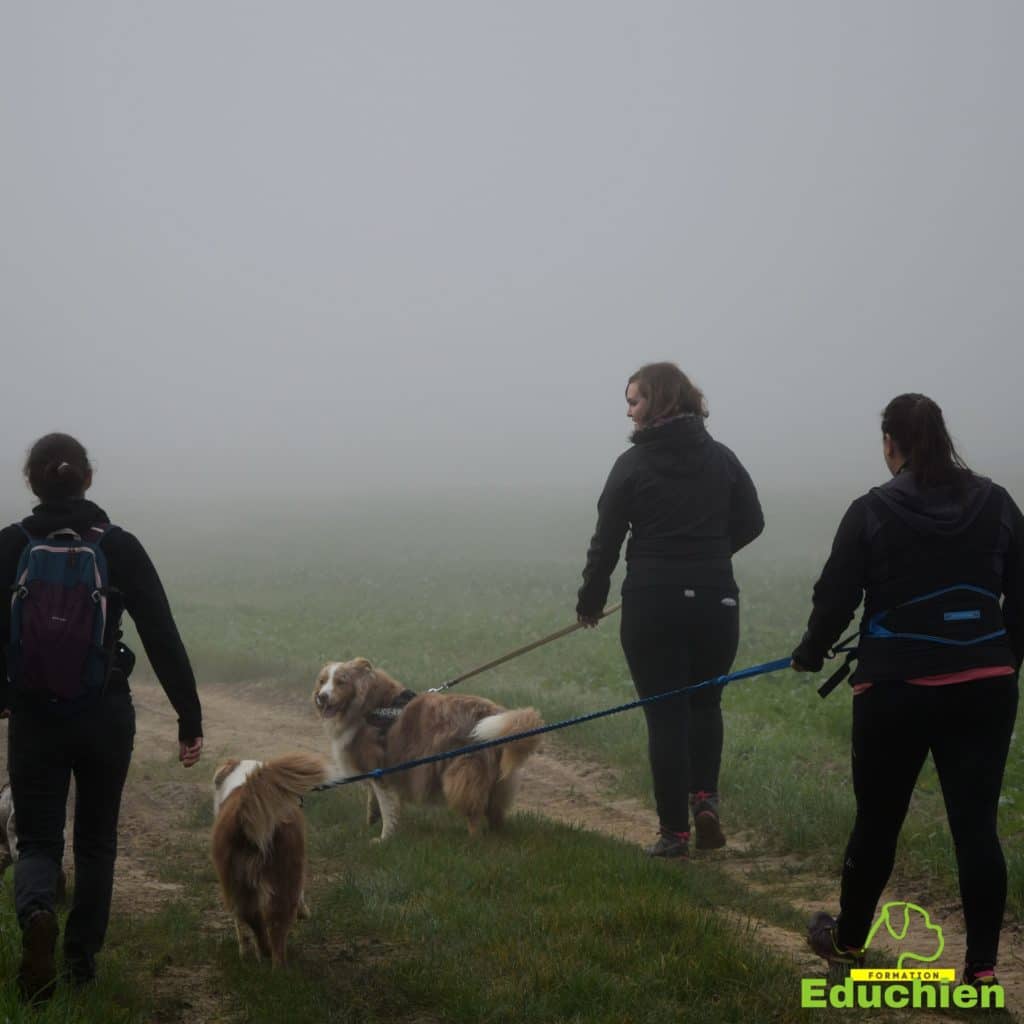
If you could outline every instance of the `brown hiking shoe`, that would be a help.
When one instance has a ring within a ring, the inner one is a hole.
[[[999,981],[995,974],[995,965],[990,963],[966,963],[961,979],[961,985],[970,985],[979,989],[983,987],[999,985]]]
[[[55,949],[58,927],[56,916],[50,910],[38,909],[30,915],[22,931],[22,958],[18,974],[18,986],[22,999],[29,1003],[46,1000],[53,994],[56,982]]]
[[[696,833],[695,846],[697,850],[710,850],[719,849],[725,846],[727,841],[721,827],[717,807],[717,794],[699,792],[694,794],[691,803],[694,820],[694,828]]]

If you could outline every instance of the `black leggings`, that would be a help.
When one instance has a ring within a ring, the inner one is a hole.
[[[654,586],[625,591],[623,595],[620,635],[625,656],[638,694],[642,697],[662,693],[729,672],[738,644],[738,606],[735,592],[671,586]],[[684,832],[689,830],[688,793],[700,791],[717,792],[723,740],[721,705],[722,687],[715,686],[645,706],[650,760],[659,823],[663,830]]]
[[[134,708],[129,694],[107,692],[97,705],[67,719],[14,710],[9,727],[8,764],[17,823],[19,858],[15,865],[15,907],[22,927],[35,909],[55,910],[55,893],[63,855],[66,805],[72,774],[76,784],[73,845],[75,870],[74,901],[65,926],[64,953],[91,973],[94,957],[103,944],[109,919],[117,845],[117,829],[121,797],[132,754],[135,729]]]
[[[930,750],[937,770],[956,851],[967,938],[967,962],[995,964],[1006,897],[1006,866],[997,833],[997,808],[1017,706],[1018,688],[1016,677],[1003,677],[935,687],[896,683],[877,685],[854,698],[852,737],[853,778],[858,811],[843,865],[839,941],[850,946],[862,945],[870,929],[877,904],[893,867],[898,836],[921,768]]]

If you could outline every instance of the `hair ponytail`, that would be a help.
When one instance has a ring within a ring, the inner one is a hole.
[[[906,459],[907,467],[920,487],[951,486],[960,491],[971,472],[956,450],[945,424],[941,409],[932,399],[921,394],[909,393],[895,397],[887,406],[882,416],[882,432],[889,435]]]
[[[86,450],[74,437],[61,433],[52,433],[40,438],[30,449],[24,467],[24,475],[33,493],[43,501],[58,501],[82,496],[91,477],[92,469]]]

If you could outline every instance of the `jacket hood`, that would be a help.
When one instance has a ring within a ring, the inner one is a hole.
[[[642,450],[655,469],[663,475],[674,477],[686,477],[699,473],[713,454],[713,444],[702,417],[686,415],[662,424],[636,431],[631,438],[632,443]]]
[[[91,526],[110,522],[108,515],[96,504],[83,498],[58,501],[45,502],[35,507],[31,515],[22,520],[22,525],[32,536],[43,536],[56,530],[70,528],[79,533]]]
[[[991,492],[992,480],[972,474],[966,477],[964,489],[959,492],[950,485],[920,489],[911,472],[907,471],[898,474],[885,484],[872,489],[871,493],[877,496],[902,520],[917,532],[924,535],[953,536],[966,530],[977,516]]]

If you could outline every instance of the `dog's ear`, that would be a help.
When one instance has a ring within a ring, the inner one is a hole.
[[[237,759],[229,759],[221,764],[217,769],[213,779],[214,787],[219,787],[230,774],[241,762]]]
[[[373,667],[369,660],[364,657],[357,657],[349,663],[351,674],[357,675],[374,671]]]

